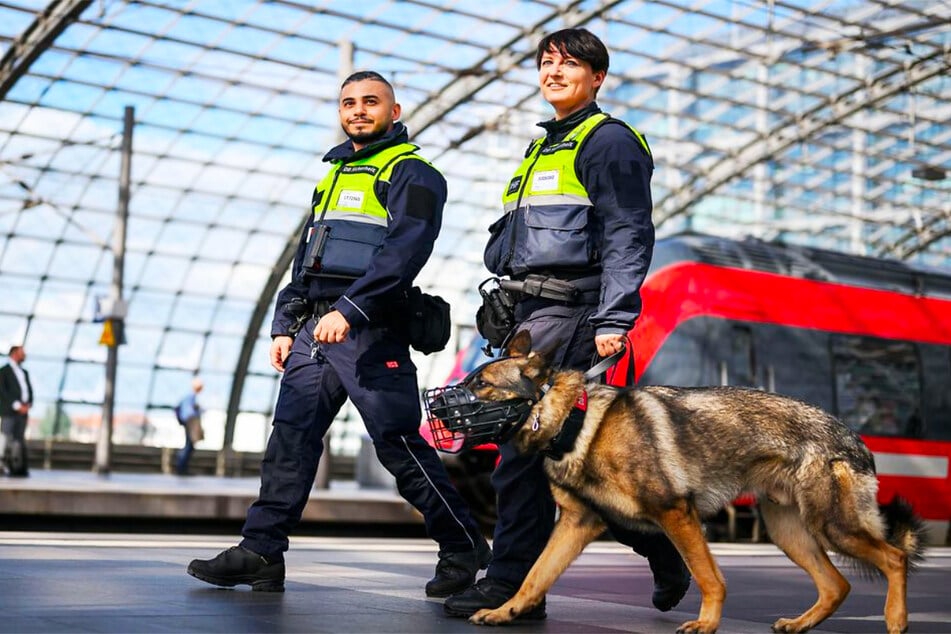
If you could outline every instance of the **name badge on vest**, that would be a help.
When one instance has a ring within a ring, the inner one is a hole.
[[[559,183],[559,170],[549,170],[534,173],[532,182],[531,191],[536,192],[554,191],[558,189]]]
[[[337,206],[339,208],[363,209],[364,193],[358,190],[342,190],[338,198]]]

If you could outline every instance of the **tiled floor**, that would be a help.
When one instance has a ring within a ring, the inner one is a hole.
[[[444,616],[440,601],[425,599],[422,587],[432,573],[437,547],[427,540],[402,539],[296,538],[287,556],[288,576],[285,594],[251,593],[247,587],[231,590],[212,587],[184,574],[189,559],[210,557],[236,540],[223,537],[0,532],[0,632],[36,633],[43,632],[410,632],[478,632],[476,626]],[[548,596],[548,621],[506,627],[504,632],[674,632],[680,623],[695,616],[700,597],[694,587],[676,610],[663,614],[649,607],[651,583],[647,563],[614,543],[596,542],[573,564]],[[714,549],[730,588],[720,632],[767,632],[774,619],[806,609],[816,596],[807,577],[769,545],[716,544]],[[951,549],[937,547],[909,584],[910,633],[951,632]],[[814,632],[883,632],[884,584],[848,574],[854,591],[835,615]]]

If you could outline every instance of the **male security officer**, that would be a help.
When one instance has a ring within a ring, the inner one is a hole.
[[[314,480],[324,434],[348,396],[362,416],[381,463],[395,476],[400,494],[423,514],[427,532],[441,546],[435,576],[426,584],[426,595],[442,597],[468,587],[490,558],[490,550],[434,450],[419,436],[420,409],[416,373],[403,327],[408,319],[405,294],[432,251],[446,198],[446,181],[410,144],[391,85],[376,72],[353,73],[342,85],[339,103],[340,122],[349,139],[323,157],[333,167],[314,192],[313,217],[301,240],[293,268],[293,281],[279,293],[272,329],[271,364],[284,374],[274,416],[274,426],[263,458],[261,492],[248,511],[241,543],[210,560],[193,560],[187,570],[190,575],[219,586],[247,584],[260,591],[283,591],[288,536],[299,521]]]
[[[555,119],[541,123],[547,135],[533,142],[503,195],[504,215],[490,227],[491,235],[483,256],[491,272],[526,282],[515,308],[515,330],[530,330],[534,347],[553,351],[553,365],[587,371],[595,353],[606,356],[622,349],[624,337],[638,317],[641,306],[639,290],[650,264],[654,240],[650,186],[653,162],[647,143],[636,130],[601,112],[594,99],[607,73],[609,57],[603,42],[585,29],[564,29],[541,39],[536,56],[541,94],[555,109]],[[468,616],[480,609],[498,607],[515,593],[547,542],[554,520],[554,505],[542,467],[541,455],[519,455],[509,443],[500,446],[501,460],[491,479],[498,495],[498,516],[493,543],[493,558],[485,577],[466,591],[448,598],[443,606],[450,616]],[[609,526],[614,537],[648,558],[655,581],[652,603],[662,611],[673,609],[687,591],[690,576],[678,552],[663,533],[645,533],[619,526]],[[544,602],[521,618],[541,619],[546,617]],[[556,298],[550,289],[566,289],[565,281],[572,287]]]

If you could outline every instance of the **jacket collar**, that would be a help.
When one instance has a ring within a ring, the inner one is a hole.
[[[592,115],[602,112],[596,102],[592,102],[583,108],[573,113],[565,119],[559,120],[552,119],[536,124],[546,130],[546,142],[551,143],[561,141],[573,129]]]
[[[402,122],[395,122],[393,129],[386,133],[383,137],[355,152],[350,139],[332,148],[323,158],[323,162],[341,162],[348,163],[374,154],[385,148],[402,143],[408,142],[408,131]]]

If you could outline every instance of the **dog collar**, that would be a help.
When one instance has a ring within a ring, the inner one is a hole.
[[[565,454],[573,450],[574,446],[582,427],[587,410],[588,398],[587,391],[583,389],[564,422],[560,431],[550,442],[549,446],[540,453],[556,461],[561,460]]]

